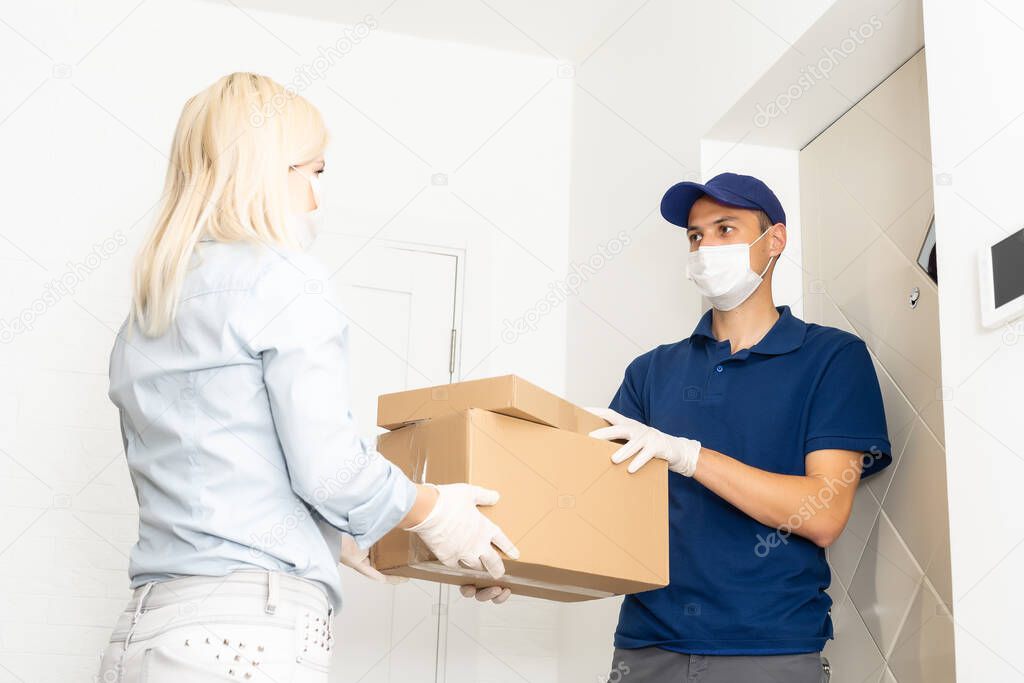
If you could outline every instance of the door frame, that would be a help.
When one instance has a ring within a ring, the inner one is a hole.
[[[464,318],[464,312],[467,248],[427,242],[419,242],[371,237],[366,241],[380,247],[450,257],[454,259],[455,277],[451,326],[456,339],[450,361],[450,383],[459,381],[461,377],[461,366]],[[448,584],[437,584],[437,622],[436,626],[434,683],[443,683],[446,679],[447,637],[450,626],[448,622],[449,588]],[[333,234],[345,237],[365,238],[367,236],[356,233],[342,232],[333,232]]]

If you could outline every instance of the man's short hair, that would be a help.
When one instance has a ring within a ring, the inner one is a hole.
[[[756,212],[758,219],[761,234],[765,232],[774,224],[768,216],[766,212],[758,210]]]

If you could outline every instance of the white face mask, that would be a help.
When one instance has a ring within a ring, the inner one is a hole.
[[[750,247],[767,234],[767,230],[750,244],[745,243],[726,245],[702,247],[688,254],[687,265],[687,277],[693,281],[698,289],[711,303],[714,308],[724,311],[732,310],[749,298],[761,283],[774,257],[770,258],[764,270],[759,274],[750,269]]]
[[[321,206],[321,190],[320,179],[317,174],[307,175],[292,166],[296,172],[305,176],[310,184],[311,190],[317,207],[310,212],[289,212],[287,219],[289,227],[295,236],[302,250],[308,250],[322,228],[324,218]]]

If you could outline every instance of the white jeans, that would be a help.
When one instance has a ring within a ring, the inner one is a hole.
[[[332,613],[325,591],[313,582],[274,572],[244,571],[221,577],[190,577],[150,584],[138,588],[119,619],[104,654],[97,683],[205,683],[226,681],[270,683],[326,683],[333,644]]]

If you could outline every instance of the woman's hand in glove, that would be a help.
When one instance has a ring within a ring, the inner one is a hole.
[[[383,574],[373,567],[369,560],[369,550],[360,548],[353,537],[346,533],[342,533],[342,541],[340,557],[340,562],[374,581],[398,584],[408,580],[404,577],[392,576]]]
[[[425,544],[444,565],[451,567],[462,567],[479,570],[484,569],[496,580],[505,574],[504,564],[495,546],[513,559],[519,558],[519,551],[501,529],[478,510],[477,505],[494,505],[499,499],[499,492],[468,484],[459,483],[437,486],[426,484],[438,490],[437,502],[425,519],[407,530],[418,534]]]

